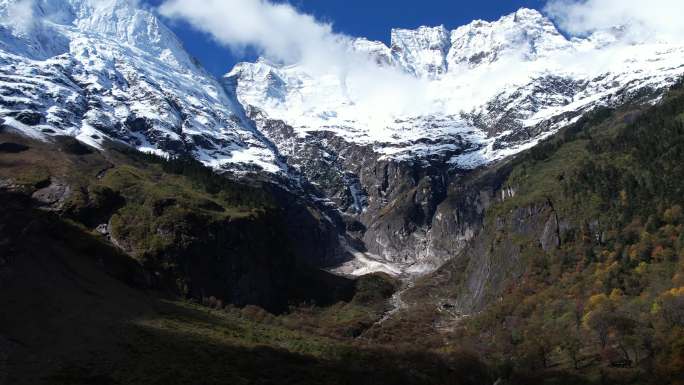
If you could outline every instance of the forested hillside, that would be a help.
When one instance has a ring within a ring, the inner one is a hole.
[[[495,203],[487,209],[485,226],[468,249],[434,274],[422,280],[403,297],[412,304],[394,323],[374,332],[379,340],[401,341],[402,330],[411,329],[409,334],[441,336],[418,341],[470,348],[499,370],[499,375],[514,383],[569,382],[656,384],[684,383],[684,90],[680,82],[656,107],[628,106],[615,110],[600,109],[504,166],[511,170]]]
[[[530,151],[474,177],[498,185],[497,199],[487,208],[483,228],[465,251],[400,295],[399,311],[385,318],[396,282],[381,274],[351,281],[314,270],[284,234],[291,230],[282,198],[271,186],[239,184],[219,177],[193,160],[164,159],[113,148],[105,153],[95,152],[68,138],[49,145],[1,132],[0,173],[3,211],[0,220],[2,303],[10,317],[0,318],[8,378],[55,383],[142,383],[163,377],[167,383],[182,383],[201,374],[208,384],[259,378],[265,383],[318,383],[321,378],[372,384],[379,377],[388,383],[488,383],[499,378],[505,383],[679,384],[684,380],[684,169],[684,89],[680,83],[656,106],[625,106],[616,110],[600,109]],[[262,371],[251,363],[259,358],[270,361],[274,370]],[[159,301],[160,297],[200,300],[204,307],[180,301]],[[212,363],[214,354],[232,358],[217,369]],[[61,336],[49,346],[40,341],[50,335]],[[160,363],[151,373],[146,371],[152,361]],[[173,378],[161,374],[173,366]],[[116,331],[102,337],[101,328]],[[315,215],[314,207],[302,211]],[[42,319],[53,319],[47,328]]]

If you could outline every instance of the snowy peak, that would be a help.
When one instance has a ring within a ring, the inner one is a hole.
[[[401,29],[393,29],[391,33],[391,48],[393,61],[408,72],[419,77],[434,77],[443,74],[447,72],[447,63],[446,59],[451,45],[449,31],[443,26],[436,27],[421,27],[415,30]]]
[[[174,34],[151,12],[139,8],[134,0],[0,0],[0,74],[4,78],[0,88],[0,116],[7,126],[32,136],[47,140],[54,135],[69,135],[95,147],[112,140],[126,143],[141,150],[163,154],[192,155],[212,167],[243,171],[267,170],[276,173],[281,170],[276,154],[244,117],[242,108],[224,88],[193,61]]]
[[[286,89],[289,85],[281,78],[282,74],[278,70],[279,66],[261,57],[256,63],[240,63],[235,66],[232,71],[224,76],[222,80],[226,88],[239,94],[249,92],[252,98],[262,100],[268,100],[272,103],[280,104],[284,102],[287,95]],[[246,83],[253,84],[255,87],[249,90],[241,89],[235,91],[240,84],[238,80],[244,85]]]
[[[536,10],[524,8],[492,22],[478,20],[450,31],[443,26],[432,27],[422,26],[416,29],[392,29],[390,49],[380,42],[372,42],[365,39],[356,39],[351,47],[356,51],[368,53],[379,63],[386,65],[394,65],[407,73],[420,78],[434,79],[450,72],[451,67],[459,68],[464,66],[471,68],[484,64],[493,63],[506,56],[516,55],[525,60],[533,60],[542,55],[548,55],[559,50],[567,49],[571,44],[557,29],[551,20]]]
[[[302,138],[322,132],[332,133],[347,142],[373,146],[374,151],[386,158],[402,160],[439,159],[460,168],[471,168],[511,155],[528,148],[588,111],[600,105],[616,105],[639,98],[638,102],[653,102],[684,73],[684,43],[645,42],[637,44],[619,44],[619,30],[595,34],[586,38],[566,39],[548,18],[536,10],[521,9],[492,22],[479,20],[450,31],[443,26],[392,30],[391,47],[364,39],[353,40],[352,50],[370,55],[381,69],[352,62],[342,79],[338,72],[318,73],[308,71],[305,65],[273,65],[265,61],[239,64],[229,75],[239,101],[248,109],[256,107],[264,118],[283,122],[292,127],[294,136]]]
[[[182,44],[170,30],[153,14],[146,10],[136,7],[132,0],[69,0],[77,16],[73,23],[79,30],[94,33],[102,36],[111,38],[142,50],[150,54],[157,55],[167,63],[173,64],[177,67],[194,67],[192,61],[183,48]]]
[[[352,40],[350,48],[355,52],[367,55],[379,65],[384,66],[390,65],[392,61],[390,49],[382,42],[378,41],[372,41],[365,38],[357,38]]]
[[[155,15],[148,11],[140,8],[131,0],[4,0],[0,5],[0,14],[4,24],[13,24],[4,21],[19,17],[23,19],[22,25],[15,25],[10,32],[14,37],[32,44],[36,58],[42,59],[64,53],[68,48],[63,44],[54,44],[60,35],[67,35],[71,32],[84,33],[114,40],[118,43],[135,47],[158,57],[167,63],[179,68],[193,66],[192,61],[183,48],[181,43],[169,29],[163,25]],[[13,47],[18,53],[27,52],[20,47]]]
[[[39,2],[20,0],[1,0],[0,5],[0,48],[5,51],[14,53],[29,58],[41,60],[56,56],[68,51],[68,39],[65,38],[50,25],[46,16],[46,12],[59,12],[60,17],[55,13],[54,20],[70,22],[73,18],[70,5],[61,1],[53,1],[42,6]]]
[[[508,19],[512,18],[514,22],[521,23],[527,23],[538,24],[551,23],[550,19],[549,19],[536,9],[532,9],[523,7],[519,9],[513,13],[502,17],[501,19]]]
[[[560,33],[549,19],[537,11],[523,8],[494,22],[488,22],[479,20],[458,28],[451,33],[451,48],[448,59],[449,65],[466,65],[472,67],[482,64],[491,63],[506,55],[517,55],[526,60],[532,60],[542,55],[547,55],[558,50],[568,48],[570,42]]]

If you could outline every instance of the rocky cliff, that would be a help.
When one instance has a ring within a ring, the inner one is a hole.
[[[566,38],[546,15],[526,8],[492,21],[478,21],[450,30],[442,26],[392,30],[389,44],[362,39],[347,39],[340,62],[315,72],[304,63],[284,63],[267,58],[239,64],[218,81],[197,64],[153,11],[128,0],[44,0],[29,2],[7,0],[0,2],[0,112],[4,129],[48,142],[57,136],[71,136],[97,149],[112,140],[140,150],[166,156],[190,156],[223,173],[246,180],[265,180],[282,188],[321,213],[335,231],[319,236],[328,244],[322,266],[355,254],[394,273],[431,271],[459,252],[483,221],[480,213],[498,186],[472,192],[465,184],[477,168],[486,167],[524,151],[600,106],[656,102],[683,72],[684,49],[680,41],[622,41],[618,30],[599,31],[587,37]],[[31,23],[20,23],[14,17],[20,10],[31,16]],[[289,198],[282,202],[286,208],[293,203]],[[296,251],[307,256],[306,247]]]
[[[262,58],[255,63],[241,63],[223,78],[223,84],[245,107],[251,120],[303,178],[319,188],[319,199],[327,199],[356,226],[355,236],[363,242],[365,258],[396,264],[401,270],[419,272],[433,269],[458,252],[480,227],[482,199],[462,185],[477,167],[486,166],[526,150],[598,107],[657,101],[663,93],[681,74],[682,50],[679,42],[642,42],[630,45],[622,43],[616,31],[601,31],[584,38],[565,38],[548,18],[534,10],[523,9],[492,22],[477,21],[450,31],[444,27],[392,30],[390,46],[361,39],[353,41],[350,48],[354,54],[365,55],[415,93],[417,100],[407,111],[399,113],[385,104],[399,103],[392,98],[371,103],[356,93],[366,88],[358,82],[369,82],[390,94],[402,92],[361,76],[366,66],[352,61],[342,80],[334,73],[309,73],[305,64],[282,64]],[[496,182],[483,196],[498,194]],[[455,200],[463,201],[454,208]]]

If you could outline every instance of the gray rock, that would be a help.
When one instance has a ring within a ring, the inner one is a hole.
[[[49,209],[60,209],[68,197],[71,191],[69,185],[62,181],[52,179],[54,180],[50,180],[49,185],[36,191],[32,194],[32,198],[38,202],[42,206]]]
[[[96,227],[95,231],[102,235],[107,236],[109,236],[109,227],[107,223],[103,223],[105,224],[101,224]]]

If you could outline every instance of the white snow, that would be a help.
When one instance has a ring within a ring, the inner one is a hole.
[[[105,138],[169,155],[186,147],[205,164],[218,168],[257,166],[267,173],[283,173],[287,167],[278,160],[278,143],[269,144],[245,117],[242,107],[255,106],[268,118],[284,120],[300,138],[317,131],[330,131],[349,142],[372,146],[383,158],[403,160],[438,156],[458,168],[473,168],[527,149],[595,106],[618,104],[647,87],[662,91],[684,73],[684,42],[647,41],[636,44],[623,44],[612,29],[598,32],[585,38],[566,39],[545,16],[535,10],[523,9],[492,22],[478,20],[450,31],[443,26],[391,30],[391,46],[361,38],[350,42],[347,62],[328,70],[299,64],[278,64],[265,59],[237,65],[220,84],[196,64],[173,33],[149,11],[138,7],[134,0],[0,0],[0,116],[9,117],[21,111],[38,111],[45,121],[34,127],[13,124],[26,134],[47,139],[40,131],[48,127],[58,135],[71,135],[99,148]],[[19,23],[16,14],[28,16]]]
[[[422,276],[435,270],[435,265],[426,262],[424,263],[419,262],[415,263],[403,263],[392,261],[385,259],[380,256],[367,252],[362,252],[357,250],[350,245],[344,237],[339,237],[340,243],[353,258],[331,269],[330,272],[341,275],[354,276],[361,276],[380,272],[406,280]]]
[[[437,154],[456,153],[449,162],[455,167],[473,168],[514,154],[531,147],[571,121],[555,118],[565,113],[581,114],[599,105],[619,104],[625,97],[648,87],[661,90],[674,83],[684,72],[684,38],[679,43],[645,42],[638,44],[624,44],[609,31],[600,31],[586,38],[569,40],[559,33],[551,21],[536,10],[522,9],[493,22],[477,21],[450,32],[443,27],[422,27],[415,30],[393,30],[391,48],[381,43],[360,39],[353,44],[354,50],[368,56],[370,62],[348,69],[341,77],[337,68],[327,73],[310,72],[305,65],[279,65],[264,59],[238,65],[225,77],[235,83],[239,101],[244,105],[258,107],[268,118],[282,120],[293,127],[300,137],[316,131],[330,131],[353,143],[371,145],[386,158],[411,159]],[[504,139],[509,135],[550,121],[538,134],[526,138]],[[501,123],[506,114],[512,116],[516,127],[508,128]]]
[[[46,140],[46,136],[39,131],[35,129],[22,123],[11,117],[3,117],[4,120],[3,124],[17,132],[37,140]]]
[[[350,246],[344,237],[340,237],[340,243],[353,258],[349,261],[342,264],[330,270],[332,273],[351,276],[360,276],[378,272],[382,272],[395,277],[403,276],[408,267],[397,263],[384,260],[379,257],[369,253],[361,252]]]
[[[35,127],[17,126],[22,132],[37,137],[48,138],[39,131],[48,127],[57,135],[70,135],[99,149],[104,139],[122,141],[142,150],[164,155],[175,154],[185,148],[201,154],[200,159],[210,166],[226,168],[243,163],[257,165],[266,172],[277,173],[282,171],[271,148],[250,128],[242,124],[239,112],[224,88],[188,55],[175,35],[150,12],[140,8],[133,0],[37,0],[28,2],[17,0],[0,0],[0,115],[5,116],[28,110],[41,113],[46,123]],[[26,4],[21,10],[28,21],[18,26],[11,18],[19,3]]]

